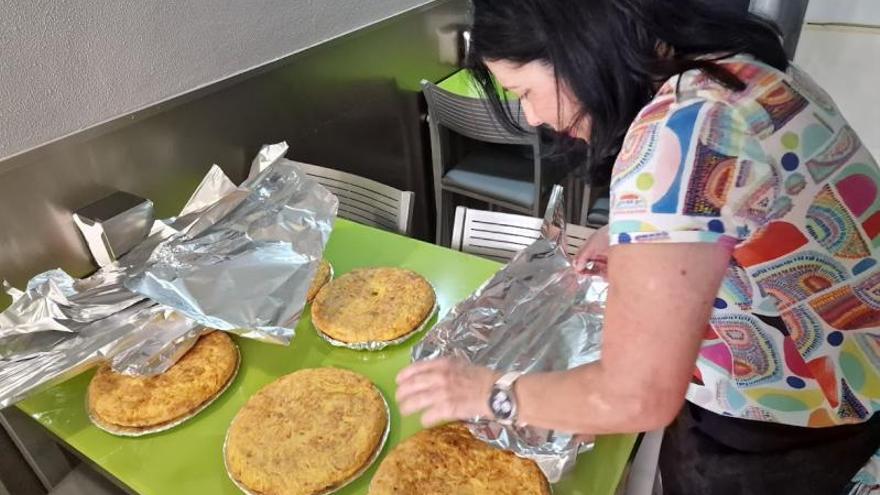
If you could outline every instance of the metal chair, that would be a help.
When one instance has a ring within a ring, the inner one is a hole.
[[[474,254],[502,262],[507,262],[519,252],[540,237],[543,219],[521,215],[457,207],[455,211],[455,216],[452,234],[451,249]],[[566,230],[566,252],[570,255],[574,256],[587,239],[592,235],[594,229],[568,223]]]
[[[779,27],[782,33],[782,39],[785,50],[790,59],[794,59],[795,54],[804,23],[809,0],[752,0],[749,7],[749,11],[775,22]]]
[[[436,243],[446,246],[446,231],[450,219],[452,194],[462,195],[511,211],[535,216],[539,216],[543,207],[542,202],[554,181],[544,179],[545,169],[542,165],[542,145],[539,133],[525,122],[521,114],[518,102],[511,102],[512,115],[520,115],[520,125],[532,131],[525,134],[513,133],[507,130],[491,110],[484,99],[455,95],[425,80],[421,83],[428,105],[428,117],[430,129],[437,222]],[[477,142],[459,157],[453,156],[450,132]]]
[[[336,195],[339,200],[338,216],[356,222],[407,235],[411,230],[414,193],[410,191],[403,191],[363,177],[320,166],[300,162],[296,162],[307,174]]]
[[[578,218],[579,223],[594,228],[598,228],[609,223],[610,209],[609,187],[602,187],[594,188],[589,184],[584,184],[580,205],[580,214]]]

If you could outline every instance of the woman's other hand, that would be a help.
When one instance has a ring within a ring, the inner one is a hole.
[[[585,242],[577,254],[574,261],[574,268],[581,273],[588,273],[601,274],[605,273],[607,266],[607,255],[609,248],[609,238],[608,225],[605,225],[594,232]]]

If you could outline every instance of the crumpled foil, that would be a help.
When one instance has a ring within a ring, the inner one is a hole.
[[[165,371],[180,358],[209,326],[265,342],[288,344],[294,336],[293,329],[305,304],[305,297],[330,233],[338,202],[334,195],[305,175],[293,162],[282,158],[288,147],[284,143],[264,147],[252,166],[261,170],[237,187],[214,165],[178,217],[155,222],[150,236],[121,258],[84,279],[75,279],[58,269],[35,276],[23,292],[3,284],[14,301],[0,316],[0,409],[44,388],[64,380],[108,359],[116,372],[151,376]]]
[[[125,287],[158,303],[174,309],[205,326],[268,342],[288,344],[293,337],[293,328],[305,305],[307,292],[330,234],[338,203],[335,196],[304,173],[290,160],[261,153],[257,159],[270,161],[268,166],[216,202],[206,207],[186,232],[172,237],[158,246],[147,261],[125,280]]]
[[[499,371],[543,372],[567,370],[599,359],[607,283],[600,277],[576,273],[565,250],[565,226],[561,188],[557,185],[551,197],[540,238],[520,253],[471,296],[454,307],[412,350],[413,361],[447,357],[455,357]],[[478,438],[496,447],[508,450],[536,462],[550,482],[557,482],[574,464],[578,453],[590,449],[592,444],[582,444],[572,434],[527,426],[505,427],[483,418],[474,418],[469,424],[470,431]]]

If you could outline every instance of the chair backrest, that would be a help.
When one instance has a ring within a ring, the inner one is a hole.
[[[451,248],[503,262],[509,261],[520,251],[538,239],[541,234],[543,219],[521,215],[472,209],[459,206],[456,210],[452,237]],[[593,234],[593,229],[569,223],[566,228],[566,252],[573,257],[587,239]]]
[[[512,132],[505,127],[488,105],[487,101],[483,99],[462,96],[449,92],[424,79],[421,83],[428,106],[429,117],[432,125],[440,125],[466,137],[481,141],[506,144],[518,144],[533,145],[537,139],[536,132],[525,121],[518,102],[509,103],[513,115],[519,117],[520,123],[525,129],[531,129],[529,133],[524,134]]]
[[[407,235],[410,233],[414,193],[409,191],[402,191],[370,179],[337,170],[300,162],[296,162],[306,173],[337,196],[339,200],[338,216],[356,222]]]

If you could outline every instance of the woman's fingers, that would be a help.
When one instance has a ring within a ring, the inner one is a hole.
[[[422,415],[421,422],[424,427],[429,427],[439,423],[459,419],[466,419],[464,418],[459,418],[455,411],[454,405],[448,404],[440,404],[429,409]]]
[[[406,415],[423,412],[423,422],[430,423],[452,419],[465,419],[480,415],[488,414],[488,397],[491,386],[497,378],[496,373],[489,369],[472,365],[453,359],[444,358],[426,362],[416,363],[401,371],[397,379],[398,386],[396,397],[402,413]]]
[[[436,393],[429,391],[413,394],[412,394],[402,398],[398,395],[398,404],[402,415],[410,415],[427,409],[435,403],[437,399]]]
[[[582,273],[600,273],[604,272],[604,265],[607,264],[607,253],[609,246],[608,226],[604,226],[595,232],[585,243],[576,255],[574,261],[573,265],[576,270]]]
[[[575,435],[574,440],[579,443],[591,443],[595,442],[596,438],[596,436],[591,434],[577,434],[579,435]]]
[[[396,396],[398,401],[402,401],[411,396],[427,391],[439,389],[444,387],[445,383],[443,376],[436,372],[420,373],[400,382],[397,389]]]
[[[584,271],[588,262],[596,255],[596,250],[589,245],[585,245],[576,255],[574,262],[574,268],[578,271]]]
[[[428,427],[441,422],[456,420],[462,420],[469,419],[475,416],[475,413],[468,411],[461,398],[447,395],[441,395],[436,393],[426,392],[411,397],[404,401],[399,403],[400,410],[403,415],[408,415],[422,411],[421,422],[424,427]]]
[[[450,364],[450,360],[447,358],[440,358],[431,360],[417,362],[410,365],[399,373],[396,380],[398,384],[399,384],[421,373],[427,373],[448,368]]]
[[[577,254],[573,265],[576,270],[581,273],[604,273],[607,266],[607,256],[604,254],[592,249],[589,249],[581,251]]]

